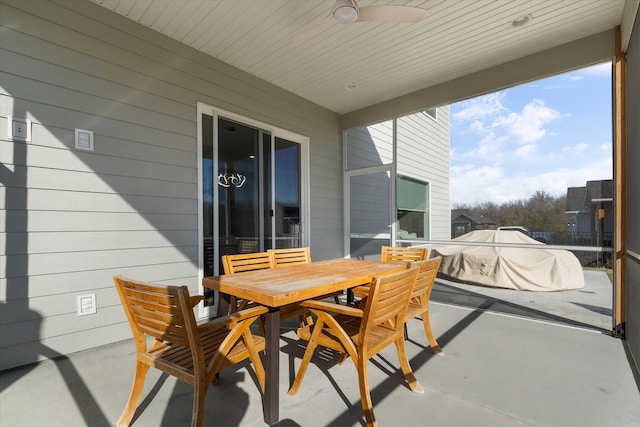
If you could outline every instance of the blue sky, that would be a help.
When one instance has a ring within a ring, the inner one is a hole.
[[[474,204],[489,201],[497,203],[529,198],[539,189],[555,196],[565,195],[567,187],[584,186],[587,180],[612,179],[612,130],[611,63],[606,63],[537,81],[457,103],[451,104],[451,205]]]

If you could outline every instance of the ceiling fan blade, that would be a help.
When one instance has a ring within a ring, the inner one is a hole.
[[[405,6],[383,5],[372,5],[359,8],[359,14],[356,22],[366,21],[381,22],[404,23],[416,23],[425,18],[427,14],[427,10],[415,7]]]
[[[335,21],[330,17],[324,17],[324,18],[313,21],[308,24],[303,26],[297,30],[292,33],[290,37],[292,41],[302,41],[310,38],[318,34],[328,27]]]

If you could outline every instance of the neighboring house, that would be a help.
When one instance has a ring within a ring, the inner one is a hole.
[[[455,238],[474,230],[495,230],[497,223],[491,219],[469,213],[468,210],[462,209],[453,209],[451,212],[451,238]]]
[[[570,240],[570,244],[611,247],[613,232],[613,180],[599,180],[595,181],[588,181],[584,187],[571,187],[567,189],[566,205],[565,210]]]

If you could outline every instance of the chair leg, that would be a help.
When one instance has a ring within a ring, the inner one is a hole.
[[[142,393],[146,375],[149,370],[149,366],[139,362],[136,362],[136,370],[132,387],[129,398],[124,410],[116,424],[116,427],[124,427],[128,426],[134,414],[140,399]]]
[[[367,367],[367,360],[359,355],[357,363],[358,378],[362,409],[367,423],[367,427],[377,427],[378,425],[373,412],[373,406],[369,389]]]
[[[209,386],[209,382],[205,381],[204,377],[194,384],[194,393],[192,413],[192,418],[191,427],[202,427],[203,421],[205,401],[206,394]]]
[[[243,336],[244,341],[249,353],[250,360],[253,364],[253,368],[255,372],[262,392],[265,393],[265,372],[264,367],[261,360],[259,356],[254,342],[253,337],[250,333],[245,333]]]
[[[261,336],[265,337],[266,335],[265,323],[265,319],[264,316],[260,316],[258,320],[259,329],[261,334]]]
[[[423,394],[424,392],[423,388],[418,382],[413,373],[407,357],[406,351],[404,343],[404,339],[400,338],[395,342],[399,359],[404,376],[408,383],[411,390],[416,393]]]
[[[435,354],[442,353],[442,349],[439,346],[433,334],[430,323],[429,317],[429,313],[426,312],[421,315],[426,336],[432,350]]]
[[[323,321],[319,319],[314,325],[312,334],[309,341],[300,366],[296,375],[293,383],[288,392],[288,394],[292,396],[297,393],[301,384],[303,378],[305,374],[316,347],[318,346],[317,341],[319,336],[322,331]]]

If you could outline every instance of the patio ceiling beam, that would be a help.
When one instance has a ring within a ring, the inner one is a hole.
[[[387,120],[426,109],[497,91],[509,87],[613,59],[615,55],[615,30],[612,29],[550,49],[523,57],[515,60],[402,96],[374,105],[342,115],[340,123],[343,129],[350,129]]]

